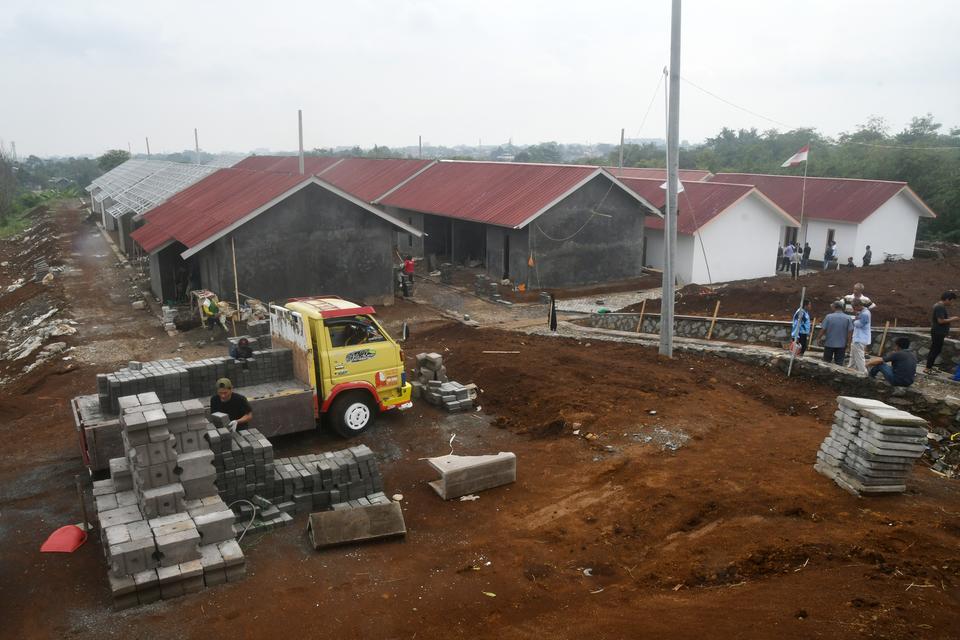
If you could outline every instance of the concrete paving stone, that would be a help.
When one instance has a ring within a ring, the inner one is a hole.
[[[116,493],[116,489],[114,485],[114,481],[111,479],[104,479],[106,480],[94,481],[92,484],[92,490],[94,496]]]
[[[371,505],[320,512],[311,514],[308,521],[308,533],[314,548],[319,549],[337,545],[405,535],[406,529],[399,503],[391,503],[383,505]]]
[[[166,425],[167,419],[161,408],[149,411],[145,411],[143,415],[148,427],[154,427]]]
[[[866,456],[873,460],[896,462],[905,462],[915,460],[919,455],[912,452],[901,451],[878,447],[871,442],[866,441],[862,438],[858,438],[856,444],[865,452]]]
[[[879,424],[864,416],[861,420],[861,427],[891,435],[916,436],[925,436],[927,431],[926,427],[916,426],[910,426]]]
[[[235,566],[244,562],[244,558],[243,553],[238,543],[234,540],[228,540],[217,544],[219,550],[224,562],[225,567]]]
[[[118,504],[116,494],[108,494],[97,496],[95,498],[95,506],[97,511],[100,512],[112,510],[118,508]]]
[[[920,457],[926,449],[926,445],[920,444],[914,444],[899,442],[892,442],[879,440],[874,437],[867,431],[863,431],[857,436],[860,443],[868,443],[881,452],[907,457],[913,456]]]
[[[861,430],[861,434],[876,441],[883,442],[897,443],[915,445],[926,447],[928,440],[926,434],[919,436],[909,436],[905,435],[889,434],[882,431],[869,428],[865,428]]]
[[[98,517],[102,528],[118,525],[131,523],[144,518],[138,506],[132,505],[98,513]]]
[[[139,407],[141,404],[138,397],[135,395],[130,395],[126,396],[122,396],[117,399],[118,407],[122,410],[130,408]]]
[[[199,547],[200,537],[198,531],[194,528],[187,531],[181,531],[168,535],[159,536],[155,537],[160,566],[169,566],[200,558]]]
[[[121,415],[120,422],[123,429],[131,431],[139,431],[147,428],[147,421],[143,414],[138,412]]]
[[[926,429],[928,425],[927,421],[909,413],[892,407],[887,408],[867,409],[861,412],[863,416],[880,425],[910,426],[919,427]]]
[[[139,402],[141,406],[146,406],[154,404],[160,404],[160,400],[155,392],[146,392],[138,395]]]
[[[132,575],[134,581],[138,592],[158,586],[158,575],[156,569],[148,569]]]
[[[881,401],[873,399],[848,396],[837,396],[837,401],[838,405],[848,408],[861,413],[865,410],[870,409],[892,409],[893,407]]]
[[[239,581],[243,579],[246,573],[246,563],[226,567],[225,572],[226,581],[230,583]]]
[[[233,511],[227,509],[222,511],[199,515],[194,518],[196,528],[200,535],[201,542],[204,546],[229,540],[234,537],[233,529],[234,517]]]
[[[202,402],[202,401],[196,398],[186,400],[182,401],[183,408],[189,416],[197,415],[203,415],[207,409]]]
[[[158,581],[162,589],[163,585],[181,581],[182,578],[179,563],[178,565],[166,566],[157,568]]]
[[[112,596],[115,597],[136,593],[136,582],[133,576],[127,575],[115,576],[108,573],[108,580]]]
[[[470,456],[447,455],[427,459],[427,463],[442,475],[440,479],[430,482],[430,486],[444,499],[447,500],[514,482],[516,478],[516,455],[507,451],[492,455]]]

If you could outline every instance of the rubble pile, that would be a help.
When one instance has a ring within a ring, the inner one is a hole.
[[[856,495],[900,493],[906,491],[905,480],[917,458],[921,457],[926,449],[927,437],[927,421],[877,400],[840,396],[833,426],[817,454],[816,470],[835,481],[840,487]]]
[[[414,398],[421,397],[429,403],[437,406],[441,406],[451,412],[471,410],[478,396],[477,386],[473,384],[464,385],[458,382],[449,380],[441,355],[436,353],[421,353],[416,356],[417,362],[417,367],[414,373],[416,378],[412,383]]]

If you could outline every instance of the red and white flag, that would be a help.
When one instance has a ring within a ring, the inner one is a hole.
[[[785,167],[794,166],[808,160],[809,144],[804,146],[780,166]]]

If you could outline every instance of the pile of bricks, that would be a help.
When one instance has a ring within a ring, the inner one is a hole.
[[[228,357],[219,357],[196,361],[186,362],[181,358],[142,362],[131,361],[128,366],[115,373],[97,375],[97,389],[101,410],[105,413],[114,414],[119,413],[118,398],[148,392],[155,392],[163,403],[213,395],[217,379],[225,377],[230,378],[235,387],[248,386],[293,378],[293,356],[289,349],[254,350],[252,359],[241,361]]]
[[[835,481],[839,486],[855,495],[901,493],[906,490],[905,480],[915,460],[923,454],[927,440],[927,421],[877,400],[840,396],[831,432],[822,444],[817,454],[816,470]]]
[[[270,333],[270,319],[254,320],[252,319],[247,321],[247,331],[250,337],[258,337],[269,338],[271,331]],[[268,339],[263,341],[265,344],[270,342]]]
[[[220,495],[229,503],[242,499],[250,501],[257,505],[261,519],[269,520],[273,513],[271,506],[288,515],[297,511],[308,512],[370,497],[383,491],[383,480],[373,452],[365,444],[338,451],[275,459],[272,445],[257,429],[246,429],[231,433],[224,425],[225,415],[214,413],[211,418],[219,426],[206,432],[206,437],[211,447]],[[238,521],[249,518],[251,506],[240,505]],[[280,523],[285,523],[289,519],[281,518]]]
[[[451,412],[469,410],[473,408],[477,395],[477,388],[475,384],[464,385],[458,382],[449,380],[441,355],[436,353],[422,353],[417,355],[417,367],[414,373],[416,378],[411,384],[413,388],[413,397],[419,397],[436,406],[441,406]]]
[[[477,296],[482,297],[489,298],[495,301],[502,299],[499,288],[499,282],[484,274],[476,274],[474,284],[474,291]]]
[[[93,492],[109,569],[108,574],[115,607],[125,608],[200,591],[203,587],[241,578],[245,572],[244,557],[235,539],[234,524],[235,514],[217,494],[213,456],[202,436],[209,428],[199,401],[161,404],[156,393],[120,397],[122,438],[127,455],[110,461],[111,479],[94,482]]]
[[[178,308],[164,305],[161,309],[161,323],[164,329],[169,332],[176,332],[177,328],[175,322],[178,315]]]

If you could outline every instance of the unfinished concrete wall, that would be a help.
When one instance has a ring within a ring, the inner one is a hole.
[[[151,291],[162,302],[173,299],[176,294],[176,282],[178,277],[183,278],[187,266],[180,257],[180,253],[186,250],[185,246],[179,243],[174,243],[159,251],[155,252],[149,256],[149,264]]]
[[[416,257],[424,257],[424,239],[413,235],[398,229],[395,233],[395,245],[398,251],[404,256],[409,255]],[[424,215],[421,213],[393,207],[386,207],[385,210],[388,214],[408,224],[421,231],[424,231]]]
[[[393,302],[394,237],[395,227],[382,219],[316,185],[311,185],[259,215],[201,252],[201,277],[203,285],[227,300],[235,300],[230,237],[234,238],[240,293],[266,301],[277,301],[292,297],[319,295],[338,295],[358,303],[389,304]]]
[[[537,265],[537,277],[529,285],[536,287],[565,287],[610,282],[642,276],[642,257],[645,211],[639,203],[603,176],[598,176],[529,224],[530,247]]]
[[[522,283],[532,286],[536,282],[531,280],[532,274],[528,266],[529,250],[528,229],[518,230],[486,225],[485,260],[486,271],[489,276],[498,280],[505,277],[516,283]]]

